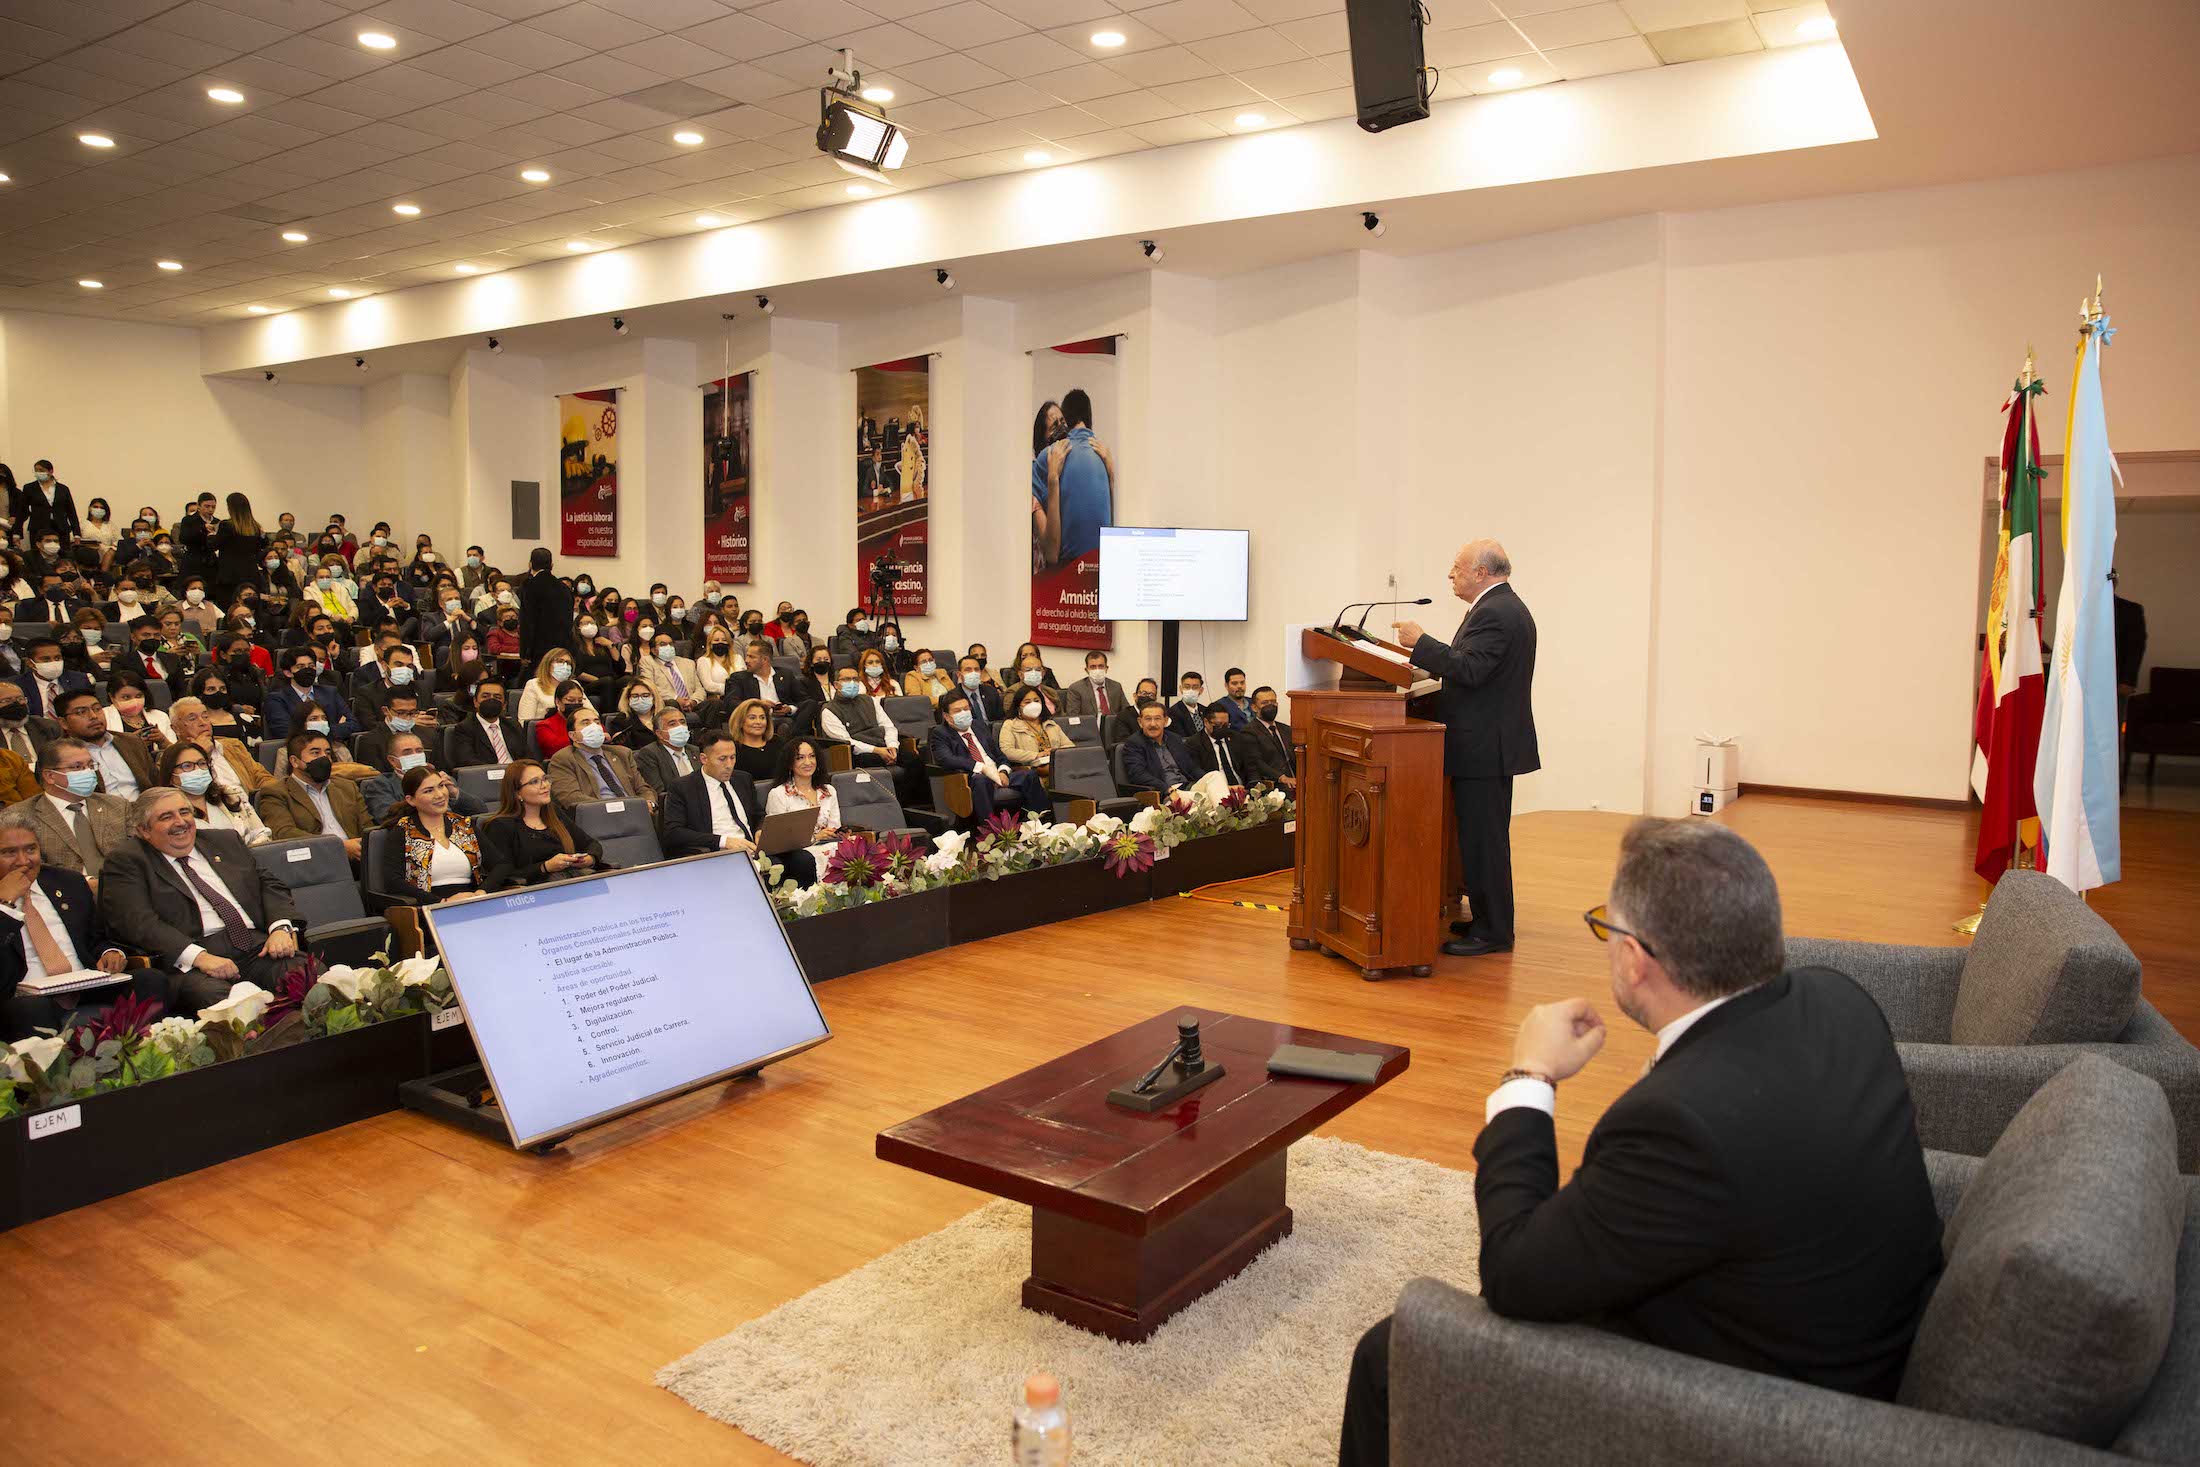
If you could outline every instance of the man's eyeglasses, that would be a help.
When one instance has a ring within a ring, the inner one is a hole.
[[[1583,920],[1599,941],[1609,942],[1614,935],[1634,938],[1647,956],[1655,959],[1657,955],[1648,943],[1638,933],[1616,926],[1608,920],[1607,905],[1600,903],[1583,913]]]

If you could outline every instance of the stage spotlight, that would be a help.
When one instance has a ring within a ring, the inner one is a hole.
[[[273,385],[277,380],[276,374],[272,371],[267,371],[263,374],[266,382]]]
[[[908,153],[908,135],[885,118],[882,112],[868,109],[855,101],[864,85],[852,53],[843,48],[839,64],[829,72],[831,84],[820,89],[820,120],[816,134],[817,147],[847,172],[884,184],[887,171],[901,167]]]
[[[614,317],[611,322],[612,328],[617,335],[624,336],[628,334],[628,327],[622,317]]]
[[[1157,241],[1150,239],[1140,241],[1140,247],[1145,258],[1152,263],[1159,263],[1165,256],[1162,248]]]
[[[935,279],[943,290],[952,290],[955,284],[952,274],[944,268],[935,270]]]
[[[1361,216],[1363,229],[1370,234],[1379,237],[1385,234],[1387,228],[1380,216],[1371,211],[1363,211]]]
[[[365,357],[355,357],[354,362],[355,369],[362,371],[367,370],[367,363]]]
[[[766,314],[773,313],[774,307],[769,297],[761,294],[756,297],[758,310]]]
[[[501,354],[503,349],[498,338],[491,336],[486,339],[487,350],[493,354]]]

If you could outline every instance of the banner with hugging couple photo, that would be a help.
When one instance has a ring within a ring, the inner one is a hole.
[[[1099,531],[1115,522],[1117,466],[1109,439],[1118,422],[1118,336],[1107,336],[1033,351],[1036,412],[1031,462],[1032,612],[1030,640],[1043,646],[1106,650],[1112,647],[1112,624],[1098,618]]]

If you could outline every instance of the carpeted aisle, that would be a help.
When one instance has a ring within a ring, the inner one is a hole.
[[[744,1325],[660,1371],[657,1381],[703,1412],[815,1467],[894,1467],[1007,1460],[1011,1395],[1031,1369],[1050,1368],[1063,1378],[1078,1463],[1098,1467],[1198,1462],[1205,1467],[1285,1467],[1334,1461],[1350,1352],[1362,1330],[1389,1312],[1403,1283],[1425,1273],[1474,1289],[1478,1246],[1471,1174],[1315,1136],[1289,1153],[1294,1233],[1141,1345],[1121,1345],[1022,1309],[1017,1298],[1029,1264],[1029,1209],[998,1200]]]

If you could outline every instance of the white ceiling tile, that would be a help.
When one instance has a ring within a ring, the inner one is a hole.
[[[691,83],[735,101],[757,102],[792,91],[793,85],[785,78],[761,68],[743,63],[694,76],[688,79]]]
[[[490,90],[452,99],[443,105],[450,110],[494,122],[503,128],[524,123],[545,115],[545,109],[497,90]]]
[[[143,23],[154,29],[181,34],[204,42],[233,48],[239,53],[252,51],[279,41],[291,33],[290,28],[217,7],[200,0],[187,0],[182,4],[157,14]]]
[[[595,0],[604,8],[627,18],[646,23],[659,30],[671,31],[707,22],[740,8],[739,0],[663,0]]]
[[[846,37],[845,44],[854,52],[859,68],[865,69],[867,78],[870,69],[898,66],[904,62],[936,55],[947,49],[944,44],[918,34],[899,24],[889,23],[871,27]]]
[[[1736,54],[1763,49],[1763,41],[1748,19],[1728,19],[1671,29],[1649,32],[1648,39],[1663,62],[1672,64]]]
[[[1005,74],[960,52],[951,52],[907,64],[898,69],[938,95],[947,96],[1009,80]]]
[[[1085,57],[1051,37],[1034,32],[970,48],[969,55],[1013,77],[1036,79],[1045,74],[1085,64]]]
[[[732,59],[692,41],[665,35],[659,35],[609,52],[610,59],[641,68],[666,78],[681,79],[722,68]]]
[[[1745,0],[1619,0],[1623,8],[1641,31],[1646,32],[1673,29],[1731,19],[1747,20],[1748,11]]]
[[[1158,86],[1152,90],[1179,111],[1188,112],[1205,111],[1259,101],[1259,94],[1233,77],[1217,76]]]
[[[1044,137],[1052,139],[1072,139],[1107,129],[1109,124],[1086,109],[1064,105],[1055,105],[1039,112],[1020,116],[1016,120],[1018,124]]]
[[[354,45],[348,48],[313,36],[300,35],[261,49],[261,57],[333,80],[352,78],[375,70],[380,64],[371,54]]]
[[[1076,67],[1049,73],[1034,79],[1034,84],[1065,102],[1081,103],[1092,98],[1116,94],[1133,89],[1136,84],[1102,64],[1087,62]]]
[[[552,69],[548,75],[605,90],[613,95],[650,86],[661,80],[657,75],[642,68],[615,61],[606,56],[596,56]]]
[[[752,139],[785,129],[785,118],[757,106],[740,106],[709,114],[697,120],[714,134],[743,139]]]
[[[1116,7],[1107,0],[987,0],[995,9],[1032,28],[1045,29],[1107,18],[1116,12]]]
[[[908,18],[904,23],[912,30],[947,45],[965,48],[1005,39],[1028,30],[1025,25],[980,0],[962,0],[958,3]]]
[[[572,110],[603,99],[606,94],[592,87],[547,74],[533,74],[492,88],[499,95],[531,105],[539,112]]]
[[[1532,50],[1528,42],[1508,23],[1495,24],[1430,33],[1425,37],[1424,56],[1427,64],[1441,68],[1477,65],[1483,62],[1515,57]]]
[[[588,0],[537,16],[527,23],[528,28],[541,31],[597,51],[604,51],[641,40],[658,33],[658,28],[604,9]]]
[[[1327,14],[1343,15],[1343,0],[1237,0],[1243,7],[1264,22],[1271,24],[1314,17]],[[1457,0],[1447,0],[1447,6]]]
[[[1178,116],[1130,126],[1126,130],[1153,146],[1167,146],[1183,142],[1213,138],[1223,135],[1221,130],[1197,118],[1185,116]]]
[[[955,99],[939,97],[894,109],[894,117],[897,122],[920,134],[930,134],[978,124],[987,120],[987,116]]]
[[[246,56],[223,63],[217,70],[201,73],[199,79],[207,85],[229,84],[246,93],[248,106],[260,105],[269,98],[298,96],[326,85],[326,78],[261,56]]]
[[[1547,51],[1638,35],[1633,23],[1617,3],[1606,1],[1519,19],[1518,27],[1537,49]]]
[[[328,0],[211,0],[217,7],[281,26],[290,31],[304,30],[341,18],[349,7],[332,3]],[[163,0],[146,0],[143,7],[148,15],[168,8]]]
[[[756,58],[756,66],[786,78],[791,86],[804,88],[814,92],[826,83],[829,72],[839,64],[838,53],[825,46],[805,43],[794,48]]]
[[[1189,43],[1188,48],[1220,69],[1235,74],[1249,69],[1304,60],[1307,54],[1272,28],[1261,27],[1255,30]]]
[[[1180,43],[1250,30],[1259,24],[1258,19],[1233,0],[1170,0],[1170,2],[1139,12],[1139,21]]]
[[[1357,115],[1356,97],[1352,88],[1345,87],[1291,97],[1287,99],[1292,112],[1304,121],[1314,121]]]
[[[1141,85],[1149,87],[1216,74],[1219,68],[1185,47],[1170,47],[1123,57],[1108,64],[1111,68]]]
[[[1654,67],[1660,64],[1658,56],[1640,34],[1547,51],[1547,58],[1565,79],[1575,79],[1621,71]]]
[[[69,52],[68,63],[78,69],[124,82],[141,89],[157,88],[188,77],[191,69],[176,63],[137,55],[108,46],[92,45],[79,47]],[[29,59],[34,53],[10,47],[7,54]],[[0,46],[6,46],[5,30],[0,30]]]
[[[375,5],[352,18],[357,22],[382,24],[421,33],[443,42],[458,42],[500,27],[506,23],[505,18],[459,0],[376,0]]]
[[[606,127],[613,133],[635,132],[660,126],[666,121],[663,114],[649,108],[639,107],[618,98],[609,98],[563,116]],[[553,120],[545,118],[538,126]]]
[[[678,36],[737,60],[753,61],[760,57],[787,50],[801,43],[802,38],[745,14],[734,14],[680,30]]]
[[[487,33],[469,43],[473,48],[537,71],[566,64],[591,54],[588,47],[527,25],[510,25],[501,30]]]
[[[823,41],[844,36],[878,24],[885,18],[848,0],[768,0],[765,4],[749,6],[746,13],[768,24],[777,26],[810,41]]]
[[[1257,68],[1237,74],[1239,80],[1266,97],[1283,98],[1330,89],[1350,80],[1349,75],[1340,75],[1324,63],[1308,59],[1272,67]]]
[[[1134,90],[1127,92],[1089,100],[1081,104],[1085,110],[1117,127],[1150,122],[1178,114],[1183,110],[1152,91]]]
[[[959,99],[990,118],[1005,119],[1039,111],[1056,104],[1056,99],[1022,81],[1009,81],[987,87],[974,89],[962,94]]]
[[[466,46],[452,45],[414,59],[411,64],[416,69],[464,83],[470,88],[490,87],[511,81],[530,74],[525,66]]]
[[[1822,0],[1801,4],[1788,4],[1783,1],[1778,8],[1753,7],[1752,22],[1767,47],[1780,47],[1808,43],[1823,39],[1822,26],[1832,19]]]
[[[1272,28],[1310,56],[1323,56],[1345,51],[1349,48],[1349,31],[1344,17],[1340,14],[1280,23]]]

